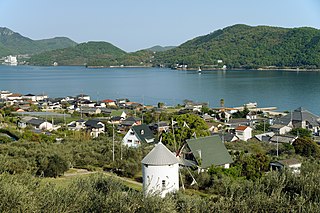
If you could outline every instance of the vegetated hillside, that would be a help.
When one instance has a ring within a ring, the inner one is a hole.
[[[161,52],[175,48],[177,46],[163,46],[158,45],[151,47],[146,49],[146,50],[154,52]]]
[[[81,43],[74,47],[66,48],[47,52],[32,56],[29,61],[29,65],[53,65],[54,62],[56,62],[60,65],[76,65],[99,66],[150,66],[150,61],[152,57],[152,52],[144,50],[139,51],[132,53],[127,53],[119,48],[107,42],[89,42],[85,43]]]
[[[219,67],[225,64],[230,68],[253,68],[275,66],[280,68],[287,67],[320,68],[320,30],[306,27],[300,28],[284,28],[264,26],[253,27],[245,25],[234,25],[188,41],[176,48],[163,52],[156,53],[154,62],[156,66],[162,64],[169,66],[179,63],[188,64],[189,67],[207,66],[210,67]],[[219,66],[217,60],[223,60]]]
[[[74,46],[77,44],[68,38],[64,37],[58,37],[50,39],[37,40],[33,40],[29,38],[23,36],[7,28],[0,27],[0,56],[6,56],[9,54],[15,55],[20,54],[30,54],[41,53],[41,52]]]
[[[29,61],[30,64],[35,65],[52,65],[55,61],[60,65],[96,65],[98,66],[103,64],[108,65],[112,65],[116,63],[118,58],[120,58],[126,54],[126,52],[122,50],[107,42],[88,42],[79,44],[74,47],[65,48],[51,51],[32,56]]]

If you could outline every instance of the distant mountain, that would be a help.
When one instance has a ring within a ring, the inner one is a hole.
[[[173,49],[163,52],[156,53],[153,64],[158,65],[163,64],[169,66],[179,63],[188,64],[189,67],[196,67],[201,66],[218,67],[225,63],[229,68],[254,68],[275,66],[280,68],[289,67],[320,68],[320,30],[308,27],[298,28],[284,28],[264,26],[253,27],[239,24],[222,29],[209,34],[192,39]]]
[[[224,64],[229,68],[243,68],[247,69],[254,68],[286,68],[290,67],[295,68],[299,67],[304,68],[320,68],[320,30],[308,27],[296,28],[285,28],[265,26],[259,26],[255,27],[239,24],[215,31],[209,34],[192,39],[175,48],[156,46],[145,50],[141,50],[133,53],[128,53],[106,42],[91,42],[80,44],[76,46],[63,49],[50,51],[33,56],[30,60],[30,64],[39,65],[52,65],[54,61],[61,65],[81,65],[86,64],[90,66],[165,66],[171,67],[177,64],[185,64],[192,68],[197,68],[200,66],[204,68],[221,68]],[[6,51],[9,48],[0,45],[0,50]],[[166,48],[169,50],[162,51]]]
[[[52,65],[55,61],[60,65],[82,65],[103,66],[107,66],[114,65],[118,64],[118,59],[119,59],[127,54],[126,52],[111,44],[107,42],[89,42],[85,43],[82,43],[75,46],[62,49],[55,50],[42,53],[32,56],[29,61],[29,64],[34,65]]]
[[[37,40],[33,40],[29,38],[23,36],[18,33],[14,32],[8,28],[0,27],[0,56],[5,56],[9,54],[15,55],[20,54],[34,54],[57,49],[64,48],[77,45],[77,43],[65,37],[58,37],[50,39]]]
[[[156,46],[154,46],[150,48],[144,49],[146,50],[154,52],[161,52],[175,48],[177,46],[163,46],[165,47],[158,45]]]

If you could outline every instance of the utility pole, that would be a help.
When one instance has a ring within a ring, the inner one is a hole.
[[[112,138],[113,142],[113,153],[112,158],[113,156],[113,162],[115,159],[115,148],[114,135],[114,124],[112,124],[113,133],[112,137],[113,136]]]
[[[278,139],[278,135],[277,137],[277,158],[279,156],[278,149],[278,144],[279,146]]]

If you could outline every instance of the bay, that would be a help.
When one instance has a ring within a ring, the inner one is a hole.
[[[159,102],[163,102],[167,105],[183,104],[183,100],[188,99],[198,102],[208,102],[212,108],[218,106],[222,97],[225,101],[225,106],[231,107],[235,106],[239,106],[249,102],[257,102],[259,107],[268,107],[273,106],[278,107],[278,111],[292,110],[301,106],[316,114],[320,114],[320,101],[319,97],[320,91],[320,72],[290,71],[268,70],[269,71],[253,70],[202,71],[202,75],[195,71],[185,71],[160,68],[102,68],[96,69],[74,66],[43,67],[27,66],[0,66],[0,90],[7,90],[24,94],[40,94],[44,93],[52,97],[74,96],[83,93],[90,95],[94,100],[125,98],[146,104],[155,105]]]

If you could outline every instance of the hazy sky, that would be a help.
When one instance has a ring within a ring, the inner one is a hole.
[[[238,23],[253,25],[267,25],[285,27],[293,27],[308,26],[320,29],[320,0],[218,0],[116,0],[10,0],[0,0],[0,26],[7,27],[16,32],[33,39],[41,39],[59,36],[66,36],[77,42],[85,42],[90,40],[101,41],[107,41],[126,51],[135,51],[157,45],[178,45],[197,36],[204,35],[216,30]]]

